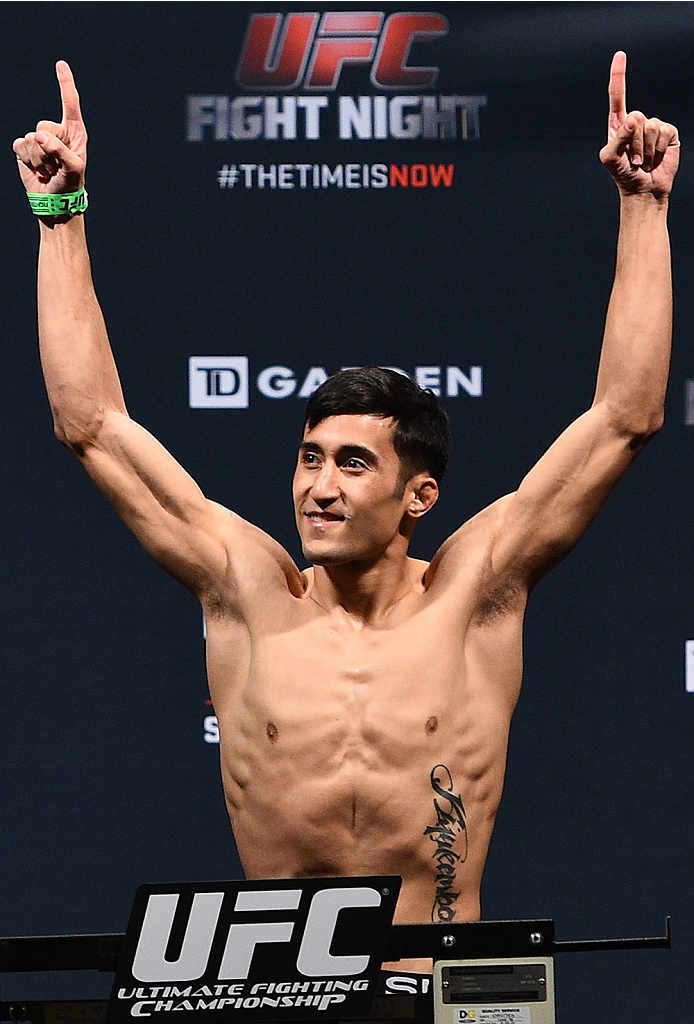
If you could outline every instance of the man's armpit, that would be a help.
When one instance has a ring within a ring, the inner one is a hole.
[[[490,626],[506,615],[517,613],[525,600],[526,594],[525,589],[517,579],[509,577],[499,582],[482,598],[474,615],[473,622],[476,626]]]

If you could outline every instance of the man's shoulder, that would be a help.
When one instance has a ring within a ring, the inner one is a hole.
[[[436,571],[444,563],[483,557],[485,553],[491,551],[494,542],[503,526],[504,518],[514,494],[506,494],[472,516],[457,528],[440,546],[430,563],[430,571]]]
[[[495,555],[496,546],[507,525],[507,514],[514,496],[509,493],[483,509],[460,526],[441,546],[432,560],[426,575],[427,588],[431,596],[447,594],[454,601],[469,610],[472,621],[489,621],[491,607],[498,613],[502,606],[505,612],[523,611],[527,595],[526,588],[503,566],[499,565]]]
[[[259,527],[221,505],[213,503],[227,554],[225,579],[219,581],[220,585],[226,584],[235,596],[270,590],[284,591],[295,597],[301,596],[306,590],[306,580],[289,553],[276,539]]]

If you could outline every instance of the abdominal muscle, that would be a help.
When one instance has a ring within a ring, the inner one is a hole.
[[[481,680],[469,679],[456,652],[413,651],[398,635],[352,641],[333,637],[316,648],[308,635],[270,638],[255,655],[249,680],[218,698],[212,690],[219,721],[223,784],[239,853],[247,878],[276,878],[397,874],[404,879],[394,919],[397,924],[478,920],[481,877],[503,783],[510,713],[491,700]],[[430,961],[397,961],[393,969],[430,970]]]

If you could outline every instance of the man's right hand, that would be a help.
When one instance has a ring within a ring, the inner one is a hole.
[[[59,194],[79,191],[84,185],[86,161],[87,134],[80,110],[79,98],[70,67],[65,61],[57,61],[56,68],[62,103],[62,119],[59,124],[48,120],[39,121],[34,131],[14,141],[13,149],[17,157],[19,173],[27,192]]]

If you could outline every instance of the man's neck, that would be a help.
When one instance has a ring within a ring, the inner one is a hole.
[[[398,602],[408,595],[422,588],[423,564],[417,560],[406,557],[395,559],[381,557],[374,564],[352,563],[335,566],[314,566],[308,596],[329,612],[341,610],[357,625],[373,624],[385,617]]]

